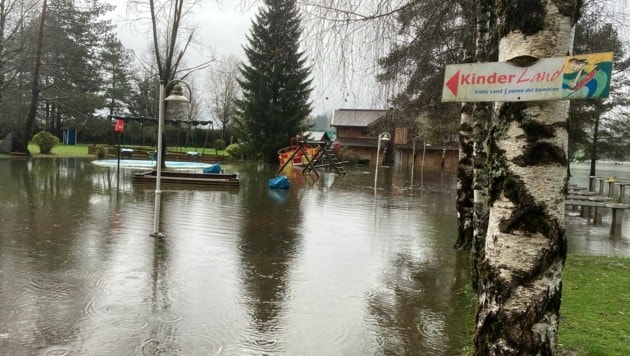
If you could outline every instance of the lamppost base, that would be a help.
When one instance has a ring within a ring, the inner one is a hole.
[[[159,232],[154,232],[149,235],[152,237],[163,238],[164,236],[165,235]]]

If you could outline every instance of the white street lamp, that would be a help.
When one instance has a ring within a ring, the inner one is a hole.
[[[158,139],[157,146],[156,169],[156,186],[155,195],[154,222],[153,231],[150,235],[154,237],[161,237],[163,236],[159,231],[160,210],[161,202],[161,182],[163,155],[163,137],[165,109],[165,101],[182,102],[189,102],[188,98],[182,95],[182,88],[180,83],[184,84],[188,89],[192,97],[192,91],[189,85],[185,82],[180,80],[174,79],[165,85],[163,80],[160,80],[159,94]],[[164,99],[165,89],[173,84],[172,94],[165,98]]]
[[[381,145],[381,141],[390,141],[391,137],[389,133],[387,132],[383,132],[378,135],[377,149],[376,158],[375,178],[374,181],[374,193],[376,196],[377,184],[378,168],[380,163],[379,160],[379,154]]]

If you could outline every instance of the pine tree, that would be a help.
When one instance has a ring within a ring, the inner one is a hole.
[[[619,90],[624,86],[614,79],[611,85],[610,98],[605,100],[571,100],[568,125],[569,135],[569,154],[571,158],[579,158],[590,161],[590,168],[589,175],[596,176],[596,162],[603,157],[611,158],[610,154],[614,155],[620,143],[615,140],[608,140],[605,136],[605,129],[606,117],[610,117],[611,110],[620,105],[625,97]],[[593,13],[589,13],[587,17],[581,19],[576,28],[575,35],[574,54],[583,54],[603,52],[614,52],[613,68],[617,71],[624,67],[623,58],[625,56],[623,44],[616,29],[610,23],[604,23]]]
[[[128,100],[132,91],[131,78],[132,77],[131,70],[132,59],[131,52],[124,47],[120,40],[112,34],[105,36],[103,47],[100,53],[101,72],[104,78],[105,102],[109,110],[109,115],[120,114],[127,112]]]
[[[241,77],[239,83],[242,89],[242,98],[236,102],[240,115],[234,126],[241,140],[247,143],[250,150],[269,162],[277,162],[277,151],[288,143],[291,138],[306,129],[305,119],[312,109],[312,104],[309,98],[311,91],[310,67],[306,67],[306,58],[303,51],[299,50],[299,42],[302,31],[301,18],[294,0],[264,0],[265,5],[257,15],[248,38],[249,44],[244,48],[249,64],[242,63],[240,67]]]

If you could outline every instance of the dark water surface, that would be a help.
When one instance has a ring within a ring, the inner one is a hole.
[[[409,174],[381,167],[376,198],[374,194],[374,170],[366,167],[349,168],[347,176],[324,174],[316,181],[292,174],[292,188],[287,191],[269,191],[265,182],[274,175],[276,167],[252,164],[224,165],[225,171],[241,173],[241,187],[206,190],[163,190],[160,226],[165,238],[153,238],[154,190],[131,185],[132,169],[122,169],[119,184],[115,168],[94,166],[88,159],[1,159],[0,169],[0,354],[19,355],[456,355],[469,345],[474,313],[466,287],[470,280],[467,256],[455,252],[452,247],[456,237],[455,176],[436,173],[417,174],[412,189]],[[607,234],[609,216],[604,216],[604,227],[592,227],[585,219],[569,214],[567,222],[571,252],[629,255],[628,216],[622,237],[610,238]]]

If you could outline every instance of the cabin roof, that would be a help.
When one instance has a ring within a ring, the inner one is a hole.
[[[334,111],[330,126],[337,126],[366,127],[386,114],[386,110],[358,109],[338,109]]]

